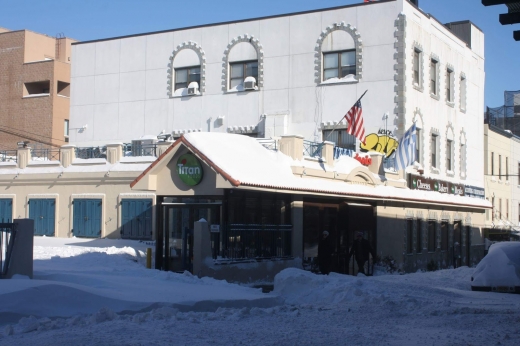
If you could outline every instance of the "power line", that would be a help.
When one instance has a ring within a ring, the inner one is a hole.
[[[58,141],[65,142],[64,140],[51,137],[52,136],[42,136],[36,133],[33,133],[26,130],[21,130],[4,125],[0,125],[0,127],[3,127],[8,129],[11,131],[23,131],[24,135],[20,135],[20,137],[24,137],[26,132],[27,133],[35,136],[39,136],[49,138],[47,139]]]
[[[40,143],[54,147],[59,147],[61,146],[53,143],[38,139],[34,137],[28,136],[27,135],[14,132],[0,128],[0,132],[2,132],[16,136],[26,139],[28,139],[35,142]]]

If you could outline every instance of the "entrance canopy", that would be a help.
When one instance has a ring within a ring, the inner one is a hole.
[[[372,172],[358,161],[349,157],[343,157],[330,163],[317,160],[295,160],[279,151],[267,149],[254,138],[241,135],[221,133],[204,133],[199,132],[186,134],[175,142],[131,184],[133,190],[157,190],[157,176],[163,169],[175,167],[172,163],[178,151],[189,151],[208,167],[217,175],[215,188],[252,189],[285,193],[342,197],[344,196],[354,200],[375,201],[404,202],[443,206],[459,207],[482,210],[491,208],[490,202],[484,199],[461,196],[431,191],[414,190],[384,185],[384,177]]]

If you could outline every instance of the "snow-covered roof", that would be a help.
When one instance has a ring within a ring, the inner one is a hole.
[[[290,190],[315,194],[340,195],[369,199],[382,199],[421,202],[482,208],[491,208],[489,201],[475,198],[444,194],[436,192],[413,190],[382,185],[378,186],[364,185],[349,183],[339,179],[333,179],[302,177],[294,175],[291,167],[298,166],[321,169],[325,172],[336,172],[340,174],[348,174],[355,168],[362,165],[353,158],[341,158],[329,166],[322,163],[309,161],[296,161],[279,151],[267,150],[253,138],[245,136],[232,134],[200,132],[186,134],[174,144],[132,184],[132,186],[140,179],[159,161],[170,158],[168,153],[182,143],[198,156],[216,171],[224,176],[236,187],[252,187],[279,190]]]

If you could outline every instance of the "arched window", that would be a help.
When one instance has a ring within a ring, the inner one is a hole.
[[[223,72],[222,89],[225,92],[230,92],[256,90],[263,85],[263,54],[262,47],[257,39],[252,36],[246,34],[238,37],[232,40],[225,52]]]
[[[205,91],[205,60],[204,51],[195,42],[189,41],[181,44],[175,49],[171,57],[171,73],[170,77],[171,89],[170,96],[184,96],[199,95]]]
[[[325,82],[329,83],[338,82],[356,82],[360,80],[362,76],[362,46],[359,34],[355,28],[349,24],[341,23],[335,23],[324,30],[317,41],[315,55],[317,56],[315,69],[316,81],[319,84]]]

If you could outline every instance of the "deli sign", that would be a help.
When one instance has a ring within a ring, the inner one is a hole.
[[[442,193],[464,196],[464,192],[465,190],[463,185],[450,183],[445,181],[409,174],[409,189],[428,191],[434,191]]]

